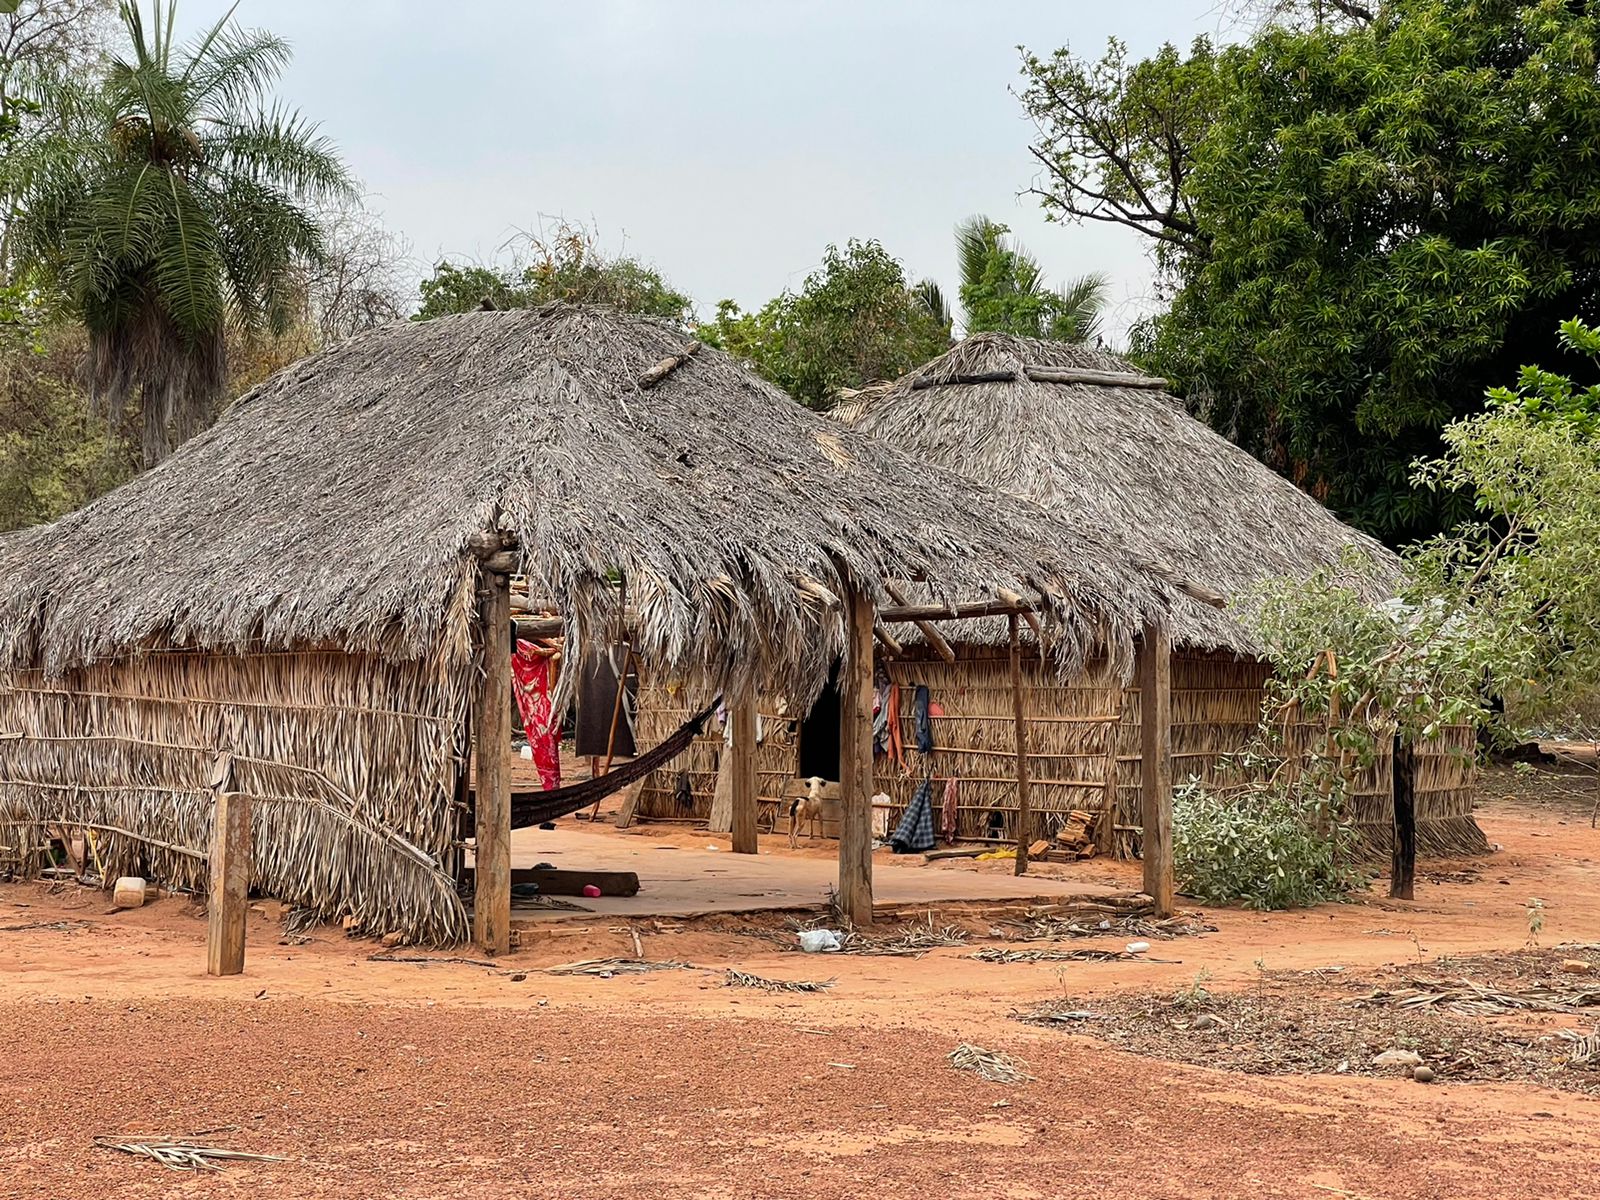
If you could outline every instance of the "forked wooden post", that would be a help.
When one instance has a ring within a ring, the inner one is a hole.
[[[734,705],[731,712],[732,730],[731,847],[734,853],[755,854],[758,850],[757,825],[756,720],[756,706],[753,698]]]
[[[841,701],[840,757],[841,805],[839,827],[839,871],[838,902],[842,914],[857,926],[871,925],[873,914],[871,835],[873,678],[874,614],[872,599],[852,585],[844,589],[844,607],[847,624],[846,650],[839,678]]]
[[[1014,722],[1017,788],[1017,841],[1015,861],[1015,874],[1019,876],[1026,874],[1029,863],[1029,843],[1031,815],[1026,706],[1021,671],[1021,657],[1018,614],[1012,613],[1009,617],[1009,663]]]
[[[1392,759],[1393,827],[1390,897],[1408,900],[1414,899],[1415,858],[1416,854],[1415,785],[1415,754],[1413,746],[1398,736],[1394,739]]]
[[[476,766],[473,933],[475,943],[489,955],[510,951],[511,890],[510,855],[511,809],[509,763],[511,736],[511,630],[509,576],[486,568],[480,575],[480,600],[483,676],[475,702]]]
[[[1171,639],[1165,628],[1148,625],[1144,628],[1138,651],[1138,680],[1141,707],[1142,829],[1143,889],[1153,899],[1157,918],[1171,916],[1174,910],[1174,886],[1172,829],[1171,696]]]
[[[207,973],[214,976],[235,975],[243,972],[246,943],[246,924],[252,853],[249,797],[234,790],[232,753],[224,752],[216,759],[211,780],[215,801],[211,849],[210,853],[207,946]]]

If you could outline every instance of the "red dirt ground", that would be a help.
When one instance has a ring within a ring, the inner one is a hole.
[[[613,918],[544,925],[496,971],[465,965],[368,962],[376,947],[321,928],[309,945],[285,945],[269,911],[253,917],[246,975],[219,981],[202,976],[204,926],[179,899],[112,914],[99,891],[8,884],[0,896],[0,1197],[66,1196],[721,1197],[1195,1197],[1536,1198],[1592,1195],[1600,1100],[1526,1085],[1438,1084],[1344,1076],[1248,1076],[1148,1059],[1007,1019],[1012,1010],[1070,990],[1078,998],[1126,988],[1173,992],[1207,969],[1210,987],[1244,986],[1266,967],[1370,966],[1522,946],[1529,898],[1544,900],[1543,942],[1600,941],[1600,838],[1583,815],[1524,810],[1511,799],[1479,814],[1500,854],[1457,864],[1428,863],[1412,905],[1377,898],[1288,915],[1209,910],[1217,934],[1158,943],[1152,955],[1182,962],[989,966],[944,948],[921,959],[802,956],[726,924],[634,924],[647,956],[711,968],[605,979],[542,975],[540,965],[632,952],[631,934]],[[175,1133],[226,1125],[219,1143],[287,1157],[196,1177],[95,1147],[93,1137],[114,1132]],[[950,1069],[944,1057],[962,1039],[1024,1058],[1036,1081],[1010,1088]],[[826,994],[772,994],[720,986],[728,965],[776,978],[837,978]]]

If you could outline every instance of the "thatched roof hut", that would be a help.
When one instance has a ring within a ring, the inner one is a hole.
[[[1398,559],[1380,543],[1343,524],[1310,496],[1187,413],[1165,386],[1114,355],[1090,347],[983,332],[895,382],[853,392],[838,415],[843,424],[982,484],[1039,502],[1141,558],[1235,601],[1274,576],[1307,578],[1319,566],[1339,567],[1352,548],[1369,558],[1371,571],[1346,573],[1349,584],[1379,601],[1398,578]],[[1058,720],[1036,724],[1031,737],[1043,751],[1033,773],[1060,783],[1041,787],[1034,806],[1047,812],[1100,807],[1097,788],[1112,794],[1117,846],[1127,851],[1137,835],[1139,816],[1139,694],[1082,679],[1053,681],[1036,680]],[[1206,773],[1219,754],[1240,749],[1257,726],[1267,669],[1238,614],[1183,599],[1174,610],[1173,735],[1178,774]],[[951,698],[948,738],[967,746],[949,771],[981,780],[963,789],[984,821],[1012,801],[998,755],[983,754],[984,722],[1008,703],[1001,663],[992,648],[1004,631],[998,622],[970,622],[949,637],[966,643],[959,663],[940,662],[924,649],[889,669],[899,680],[927,683]],[[1418,841],[1426,851],[1480,850],[1485,843],[1472,818],[1471,731],[1456,730],[1440,744],[1423,748]],[[1389,836],[1389,763],[1376,763],[1354,788],[1353,818],[1374,847],[1386,847]],[[1096,713],[1111,721],[1109,732],[1093,724]]]
[[[52,525],[0,539],[0,834],[25,854],[53,823],[102,831],[109,870],[142,862],[164,877],[193,884],[203,877],[212,759],[227,750],[256,810],[255,877],[262,888],[323,912],[432,941],[462,936],[465,916],[444,866],[459,843],[470,702],[482,649],[475,601],[489,548],[513,546],[517,567],[565,619],[570,664],[620,631],[626,606],[631,642],[652,670],[709,690],[815,695],[845,645],[835,597],[852,588],[880,598],[884,580],[918,581],[942,596],[1017,593],[1036,598],[1065,665],[1099,653],[1125,663],[1142,624],[1165,625],[1179,594],[1162,574],[1068,522],[926,466],[901,450],[808,412],[719,352],[690,345],[666,325],[600,311],[553,307],[537,311],[481,312],[380,328],[295,365],[255,389],[160,467]]]
[[[1352,578],[1378,601],[1397,576],[1397,559],[1384,545],[1346,525],[1309,495],[1189,414],[1158,379],[1143,374],[1115,355],[1085,346],[993,333],[976,334],[887,387],[857,393],[847,413],[851,427],[971,479],[1074,515],[1086,528],[1229,598],[1239,598],[1270,577],[1308,577],[1317,567],[1337,567],[1352,548],[1369,557],[1376,568],[1369,578]],[[1257,648],[1235,614],[1186,599],[1175,613],[1174,635],[1179,644],[1253,654]]]

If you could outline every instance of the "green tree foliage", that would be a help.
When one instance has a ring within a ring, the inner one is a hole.
[[[146,464],[158,461],[213,418],[225,393],[228,328],[282,330],[294,321],[303,298],[303,264],[322,259],[325,238],[311,205],[355,194],[349,175],[329,144],[298,113],[266,102],[268,89],[290,59],[288,45],[270,34],[239,29],[228,16],[185,47],[174,44],[174,5],[153,0],[149,25],[131,1],[120,8],[130,47],[89,83],[59,76],[41,91],[46,130],[18,164],[21,211],[13,224],[20,264],[59,291],[66,312],[88,329],[92,398],[117,421],[136,392],[142,413],[142,446]]]
[[[685,327],[692,317],[693,304],[689,297],[671,287],[657,270],[630,256],[608,256],[601,251],[594,235],[581,225],[561,221],[552,232],[519,238],[512,265],[505,268],[441,261],[420,285],[420,303],[415,318],[421,320],[477,309],[486,303],[498,309],[535,307],[553,301],[604,305],[622,311],[660,318]]]
[[[1086,341],[1098,333],[1106,288],[1105,277],[1096,273],[1079,277],[1056,289],[1049,288],[1037,260],[1010,235],[1008,227],[980,214],[962,221],[955,229],[961,282],[959,290],[966,333],[994,331],[1076,342]]]
[[[830,408],[840,390],[894,378],[949,348],[950,318],[936,287],[926,283],[910,286],[901,265],[876,240],[850,240],[842,249],[828,245],[819,268],[808,275],[798,292],[785,292],[754,312],[744,312],[730,299],[720,302],[714,322],[700,326],[699,337],[750,363],[758,372],[813,409]]]
[[[1035,189],[1057,219],[1108,221],[1139,230],[1151,240],[1170,308],[1140,332],[1138,350],[1149,365],[1174,379],[1212,423],[1360,525],[1397,544],[1447,528],[1471,509],[1466,492],[1422,489],[1410,478],[1413,459],[1438,454],[1442,427],[1479,409],[1484,392],[1529,358],[1559,363],[1562,348],[1549,335],[1564,315],[1593,319],[1600,288],[1600,157],[1576,150],[1600,139],[1600,21],[1588,5],[1558,0],[1397,0],[1371,6],[1335,5],[1345,19],[1270,25],[1246,44],[1219,49],[1204,41],[1130,65],[1120,45],[1096,62],[1069,53],[1025,58],[1025,103],[1038,128],[1033,151],[1043,170]]]

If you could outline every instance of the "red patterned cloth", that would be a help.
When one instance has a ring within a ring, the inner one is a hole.
[[[527,739],[544,789],[551,790],[561,787],[559,747],[561,736],[561,724],[552,711],[550,692],[550,658],[530,642],[518,639],[512,659],[513,690]]]

